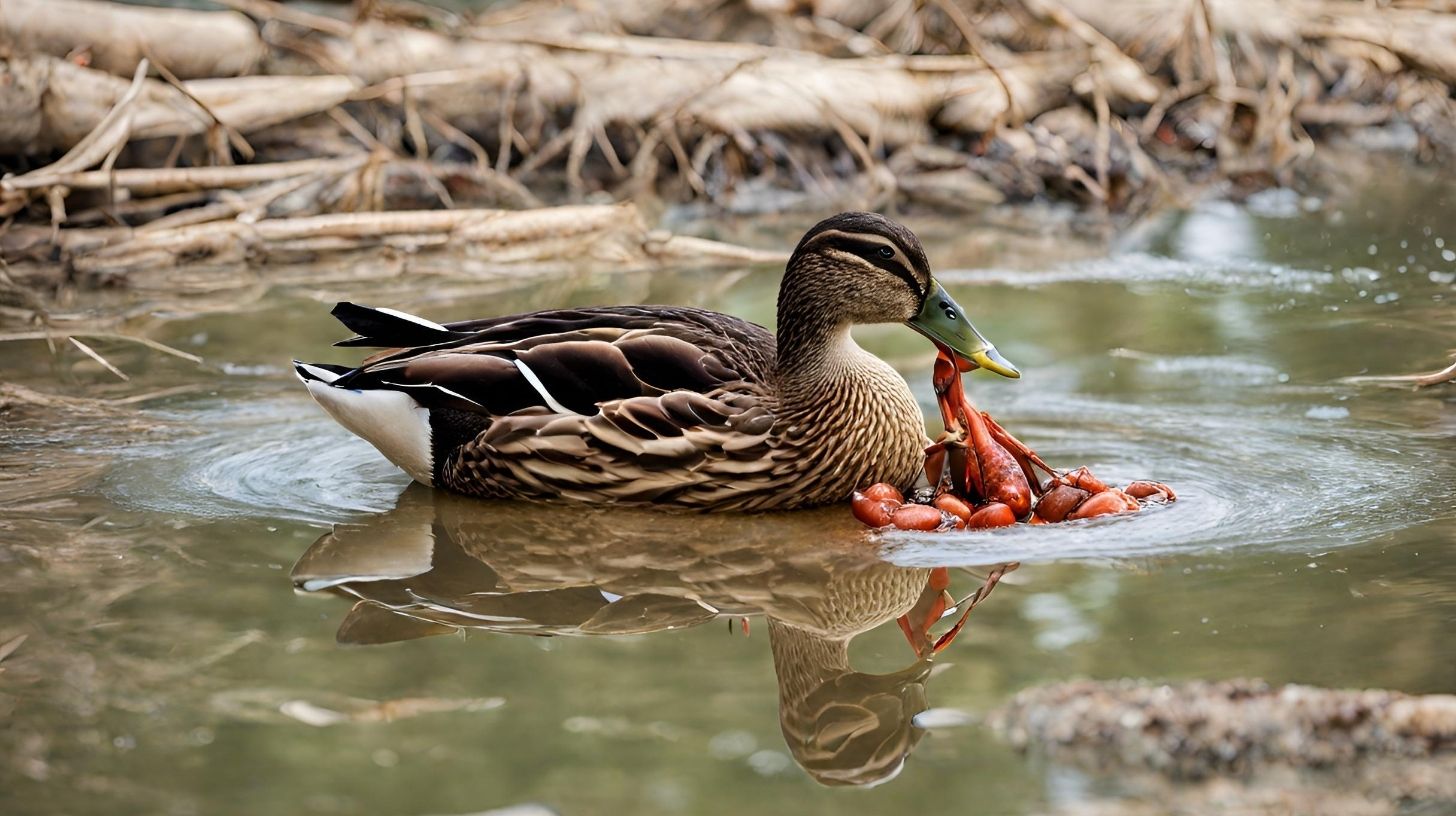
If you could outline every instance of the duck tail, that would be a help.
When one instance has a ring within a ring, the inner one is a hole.
[[[333,344],[342,347],[373,347],[400,348],[435,345],[457,339],[466,335],[429,320],[392,309],[371,307],[347,302],[338,302],[331,312],[345,327],[356,332],[356,336]]]
[[[347,367],[320,363],[306,363],[296,360],[292,362],[296,373],[316,402],[336,421],[350,431],[373,444],[386,457],[420,483],[431,486],[434,478],[432,436],[429,410],[403,391],[371,386],[355,387],[342,378],[353,370]]]
[[[349,367],[331,364],[319,363],[307,363],[297,360],[292,361],[297,377],[306,384],[310,382],[318,382],[326,385],[331,384],[339,378],[353,370]]]

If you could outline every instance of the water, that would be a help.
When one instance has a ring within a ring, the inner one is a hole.
[[[1147,476],[1173,484],[1181,501],[1134,517],[983,533],[869,536],[841,509],[777,515],[704,517],[475,503],[419,489],[315,409],[286,370],[289,357],[352,362],[326,312],[333,298],[386,303],[444,320],[557,305],[620,301],[692,303],[770,321],[777,274],[774,269],[578,275],[546,281],[448,276],[253,287],[248,305],[184,298],[127,327],[204,357],[203,367],[119,344],[95,344],[134,379],[124,385],[70,349],[53,356],[39,343],[0,343],[4,379],[51,392],[127,394],[191,386],[135,409],[87,413],[23,410],[0,413],[0,643],[29,636],[0,666],[0,804],[5,813],[469,813],[532,802],[565,813],[869,813],[974,806],[979,813],[1068,813],[1138,795],[1173,810],[1210,795],[1207,787],[1052,763],[1011,752],[975,723],[1019,688],[1073,677],[1186,679],[1249,676],[1330,686],[1456,692],[1456,400],[1450,387],[1418,393],[1341,383],[1342,376],[1438,369],[1456,340],[1452,185],[1407,171],[1320,202],[1275,194],[1245,206],[1216,201],[1144,226],[1103,257],[1047,262],[1027,249],[1043,239],[1006,232],[989,258],[953,224],[918,224],[943,280],[1025,377],[1018,382],[972,377],[971,397],[1056,465],[1088,464],[1111,482]],[[892,618],[920,595],[931,568],[947,566],[958,598],[1004,561],[1023,562],[973,614],[962,636],[934,661],[918,660]],[[904,328],[858,330],[861,342],[904,370],[930,414],[930,349]],[[154,295],[107,295],[111,307],[155,312]],[[1339,773],[1307,784],[1338,791]]]

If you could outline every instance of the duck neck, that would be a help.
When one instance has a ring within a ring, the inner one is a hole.
[[[781,395],[792,402],[797,397],[807,397],[840,378],[856,367],[865,352],[853,341],[849,323],[824,304],[817,303],[810,293],[800,293],[787,286],[780,298],[778,312],[777,355],[777,373]]]
[[[782,708],[793,708],[801,704],[819,687],[851,672],[849,661],[849,636],[836,638],[769,617],[768,622],[768,634],[778,682]]]

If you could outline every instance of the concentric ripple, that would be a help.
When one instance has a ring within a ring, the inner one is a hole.
[[[1332,394],[1307,390],[1285,394],[1277,404],[1238,404],[1241,392],[1230,390],[1224,404],[1136,404],[1069,393],[1018,397],[995,407],[999,418],[1055,466],[1087,465],[1111,484],[1152,477],[1176,488],[1180,501],[1135,515],[1048,526],[949,534],[888,533],[881,538],[888,559],[904,565],[980,564],[1011,560],[1126,559],[1186,552],[1215,552],[1240,548],[1315,552],[1374,539],[1404,526],[1456,516],[1456,498],[1432,486],[1456,482],[1456,462],[1438,455],[1439,446],[1411,445],[1411,432],[1312,408],[1329,405]],[[407,479],[368,445],[327,419],[307,400],[280,395],[239,404],[215,400],[178,411],[173,417],[195,431],[161,442],[128,447],[108,481],[108,492],[121,503],[158,512],[206,517],[262,516],[328,524],[390,509]]]
[[[264,516],[320,523],[336,522],[349,517],[388,510],[408,478],[364,442],[333,422],[306,398],[279,396],[240,403],[225,400],[194,405],[169,417],[193,431],[162,442],[129,447],[108,480],[107,491],[120,503],[154,511],[205,517]]]
[[[887,558],[906,565],[962,564],[1073,559],[1130,558],[1185,552],[1215,552],[1239,548],[1315,552],[1372,540],[1394,530],[1456,514],[1456,500],[1441,486],[1456,480],[1456,466],[1427,446],[1413,445],[1410,430],[1391,430],[1311,408],[1325,403],[1320,398],[1288,401],[1277,406],[1161,404],[1151,407],[1065,395],[1048,405],[1013,405],[998,417],[1054,466],[1086,465],[1111,485],[1148,477],[1174,486],[1180,501],[1137,514],[1056,525],[934,535],[895,532],[884,536]]]

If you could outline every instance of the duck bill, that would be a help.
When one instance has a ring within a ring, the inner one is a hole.
[[[966,318],[964,309],[952,298],[938,282],[931,279],[932,288],[920,313],[906,324],[964,360],[985,369],[1008,378],[1020,378],[1020,372],[995,349]]]

